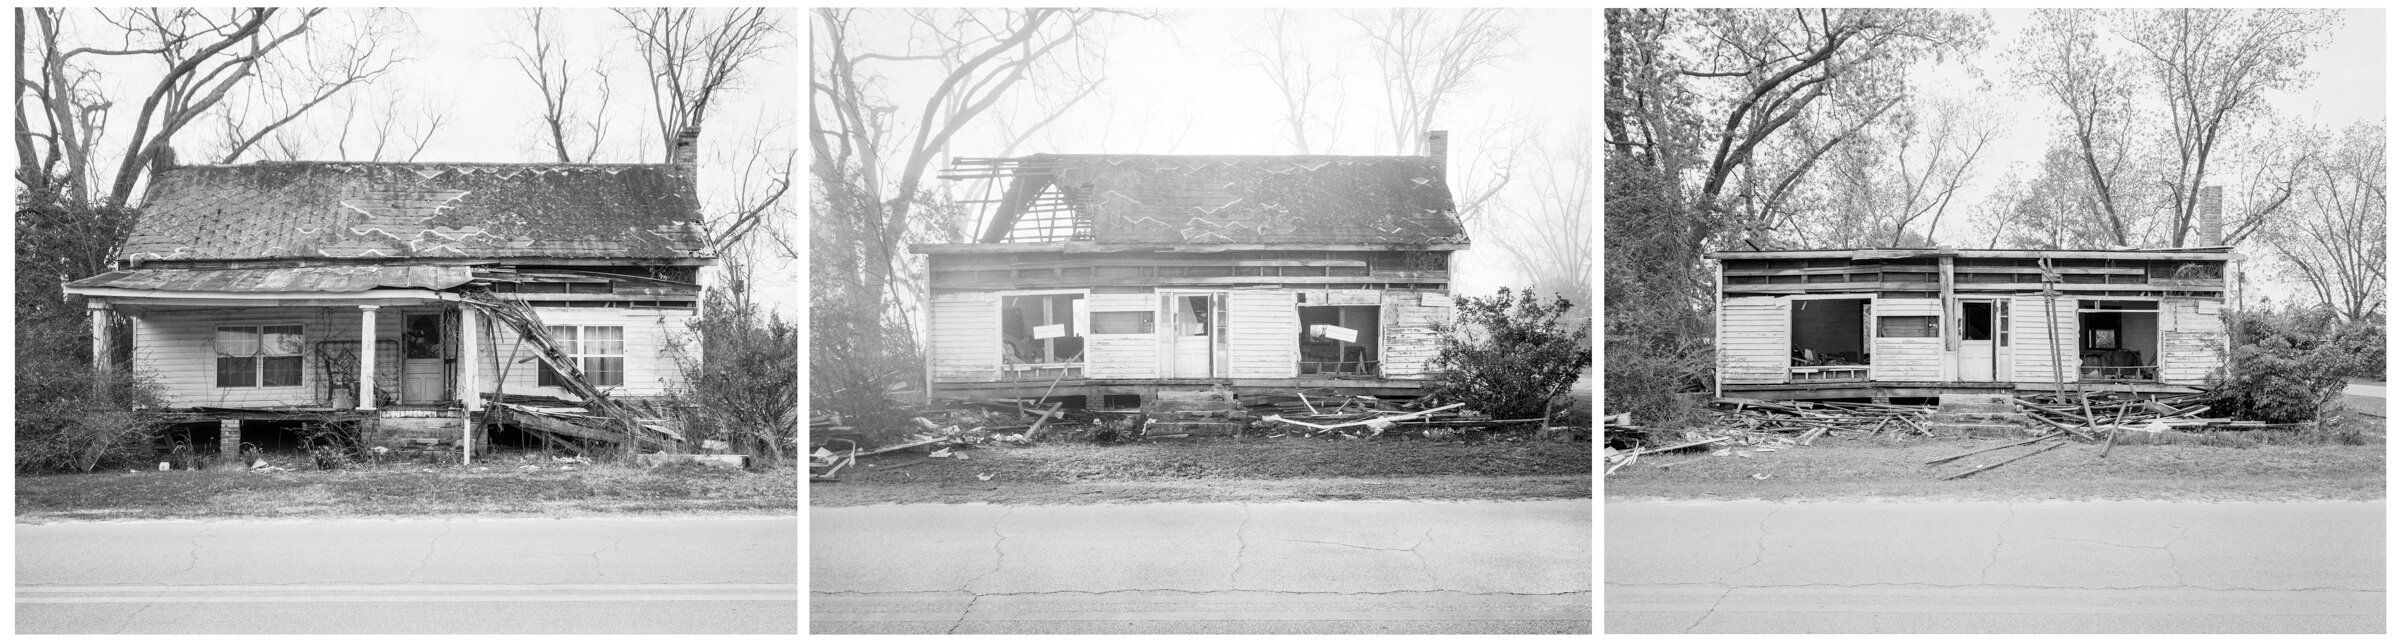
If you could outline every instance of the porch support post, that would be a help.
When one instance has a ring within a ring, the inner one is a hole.
[[[240,449],[242,434],[242,420],[236,419],[223,419],[219,421],[218,453],[219,457],[236,455],[240,454]]]
[[[113,366],[110,356],[113,350],[110,338],[112,334],[109,330],[114,315],[108,303],[93,299],[89,304],[92,344],[92,365],[95,371],[104,372],[112,370]]]
[[[360,305],[361,315],[359,355],[358,408],[363,411],[371,411],[376,408],[375,385],[376,372],[375,349],[376,320],[378,307],[373,305]]]
[[[459,309],[460,352],[461,360],[458,376],[458,394],[467,412],[481,411],[483,407],[480,395],[480,370],[478,310],[471,306],[461,305]]]

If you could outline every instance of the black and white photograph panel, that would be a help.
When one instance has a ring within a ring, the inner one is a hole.
[[[1267,9],[814,9],[810,14],[809,632],[833,634],[1591,633],[1593,629],[1592,116],[1593,11],[1542,9]]]
[[[1610,633],[2382,633],[2386,628],[2386,13],[2381,10],[2230,9],[1780,9],[1606,9],[1604,300],[1603,630]]]
[[[15,628],[17,634],[799,633],[800,466],[797,202],[798,11],[786,9],[19,8],[16,18]]]

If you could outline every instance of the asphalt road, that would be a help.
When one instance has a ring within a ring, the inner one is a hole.
[[[810,628],[811,633],[1586,633],[1591,631],[1591,500],[1523,502],[1425,502],[1379,501],[1252,504],[1162,504],[1065,506],[893,505],[811,509]]]
[[[2384,501],[2285,503],[1883,503],[1621,502],[1606,505],[1603,628],[1606,633],[2380,633],[2385,629]]]
[[[698,518],[143,522],[19,525],[16,529],[16,633],[798,633],[797,517]]]

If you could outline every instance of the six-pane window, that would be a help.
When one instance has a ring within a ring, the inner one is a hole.
[[[578,326],[549,326],[548,330],[552,339],[585,375],[592,385],[603,387],[624,385],[625,370],[624,327]],[[540,367],[537,381],[540,386],[563,386],[563,376],[546,364]]]
[[[294,387],[302,385],[303,340],[302,325],[217,326],[215,341],[217,387]]]

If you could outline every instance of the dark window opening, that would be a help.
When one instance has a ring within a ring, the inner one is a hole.
[[[1065,294],[1003,296],[1001,304],[1002,342],[1004,361],[1009,364],[1058,364],[1080,362],[1083,350],[1083,328],[1076,320],[1083,303],[1083,295],[1079,293]]]
[[[1993,303],[1987,302],[1964,302],[1961,320],[1962,327],[1960,335],[1962,340],[1985,341],[1994,340]]]
[[[1380,307],[1373,305],[1345,305],[1341,306],[1304,306],[1299,308],[1300,332],[1300,374],[1376,374],[1379,370],[1379,323]]]
[[[2084,312],[2079,314],[2080,376],[2085,379],[2120,380],[2156,380],[2159,333],[2158,314],[2146,312]]]
[[[1871,356],[1865,336],[1865,317],[1870,301],[1863,299],[1796,299],[1791,301],[1790,334],[1793,366],[1819,367],[1863,366],[1869,364]]]
[[[1940,338],[1937,316],[1884,316],[1878,318],[1878,337],[1889,338]]]

